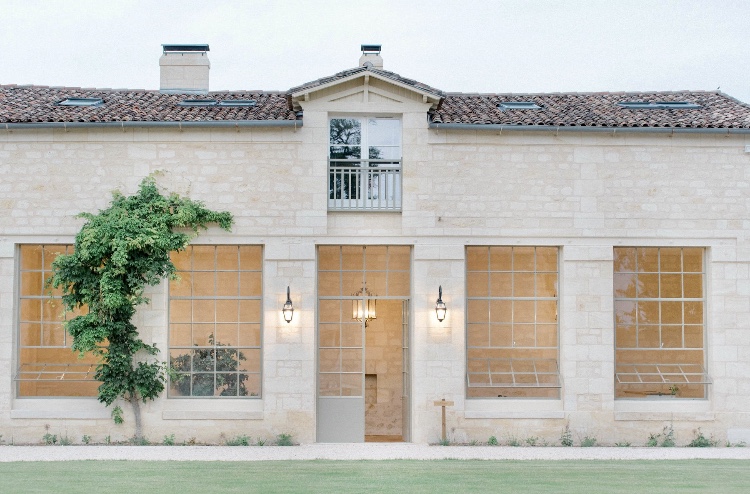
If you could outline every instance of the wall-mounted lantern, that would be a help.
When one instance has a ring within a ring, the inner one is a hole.
[[[282,311],[284,319],[288,324],[292,321],[293,315],[294,310],[292,302],[290,298],[290,289],[288,285],[287,290],[287,299],[283,307]]]
[[[436,315],[439,322],[441,322],[445,319],[447,310],[446,304],[442,301],[442,286],[439,286],[439,295],[435,307]]]

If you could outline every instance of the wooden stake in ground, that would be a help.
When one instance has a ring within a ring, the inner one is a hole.
[[[446,406],[454,406],[454,401],[447,401],[443,398],[442,400],[433,402],[435,406],[442,406],[442,442],[445,443],[447,439],[446,434]]]

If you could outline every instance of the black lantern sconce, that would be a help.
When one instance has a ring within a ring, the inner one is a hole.
[[[445,319],[447,310],[446,304],[442,301],[442,286],[439,286],[439,295],[435,307],[436,315],[439,322],[441,322]]]
[[[292,321],[293,315],[294,310],[292,302],[290,298],[290,289],[288,285],[287,290],[287,299],[283,307],[282,311],[284,319],[288,324]]]

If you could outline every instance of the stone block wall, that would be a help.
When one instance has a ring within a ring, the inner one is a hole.
[[[541,436],[554,441],[566,423],[578,434],[594,434],[603,442],[644,442],[647,430],[657,432],[671,420],[685,441],[697,426],[721,439],[750,440],[750,341],[743,336],[750,325],[750,202],[750,156],[746,137],[693,134],[487,132],[428,129],[424,114],[411,107],[404,112],[403,210],[400,214],[327,213],[327,112],[310,106],[302,129],[106,130],[41,130],[0,132],[0,236],[0,400],[0,435],[20,441],[38,441],[48,424],[72,436],[127,437],[131,432],[114,426],[97,400],[19,400],[14,391],[17,295],[16,245],[26,243],[69,243],[82,224],[75,214],[107,207],[113,188],[131,194],[144,176],[157,172],[160,185],[234,214],[236,222],[231,234],[211,228],[195,241],[210,244],[234,243],[264,245],[263,398],[246,400],[160,398],[144,407],[146,433],[157,438],[170,433],[210,441],[241,434],[270,438],[283,431],[303,442],[315,441],[316,360],[316,246],[325,244],[412,245],[411,340],[411,439],[419,443],[438,440],[441,410],[432,403],[442,397],[456,402],[448,411],[449,429],[455,440],[486,440],[489,435]],[[560,364],[562,387],[560,400],[465,399],[465,245],[548,245],[560,247]],[[612,249],[616,246],[694,246],[706,248],[706,365],[712,380],[707,400],[614,400],[613,386],[614,348],[612,278]],[[154,287],[151,304],[140,311],[137,322],[148,342],[167,348],[167,287]],[[449,311],[446,320],[438,324],[433,310],[439,284]],[[296,310],[289,325],[280,316],[289,285]]]

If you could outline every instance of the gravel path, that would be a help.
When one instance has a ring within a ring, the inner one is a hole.
[[[35,461],[112,460],[167,461],[268,461],[291,460],[376,460],[399,459],[429,460],[452,459],[507,460],[673,460],[696,459],[729,459],[750,460],[750,448],[691,448],[593,447],[589,448],[571,447],[534,447],[434,446],[418,444],[367,444],[313,444],[290,447],[264,446],[235,447],[217,446],[0,446],[0,462]]]

